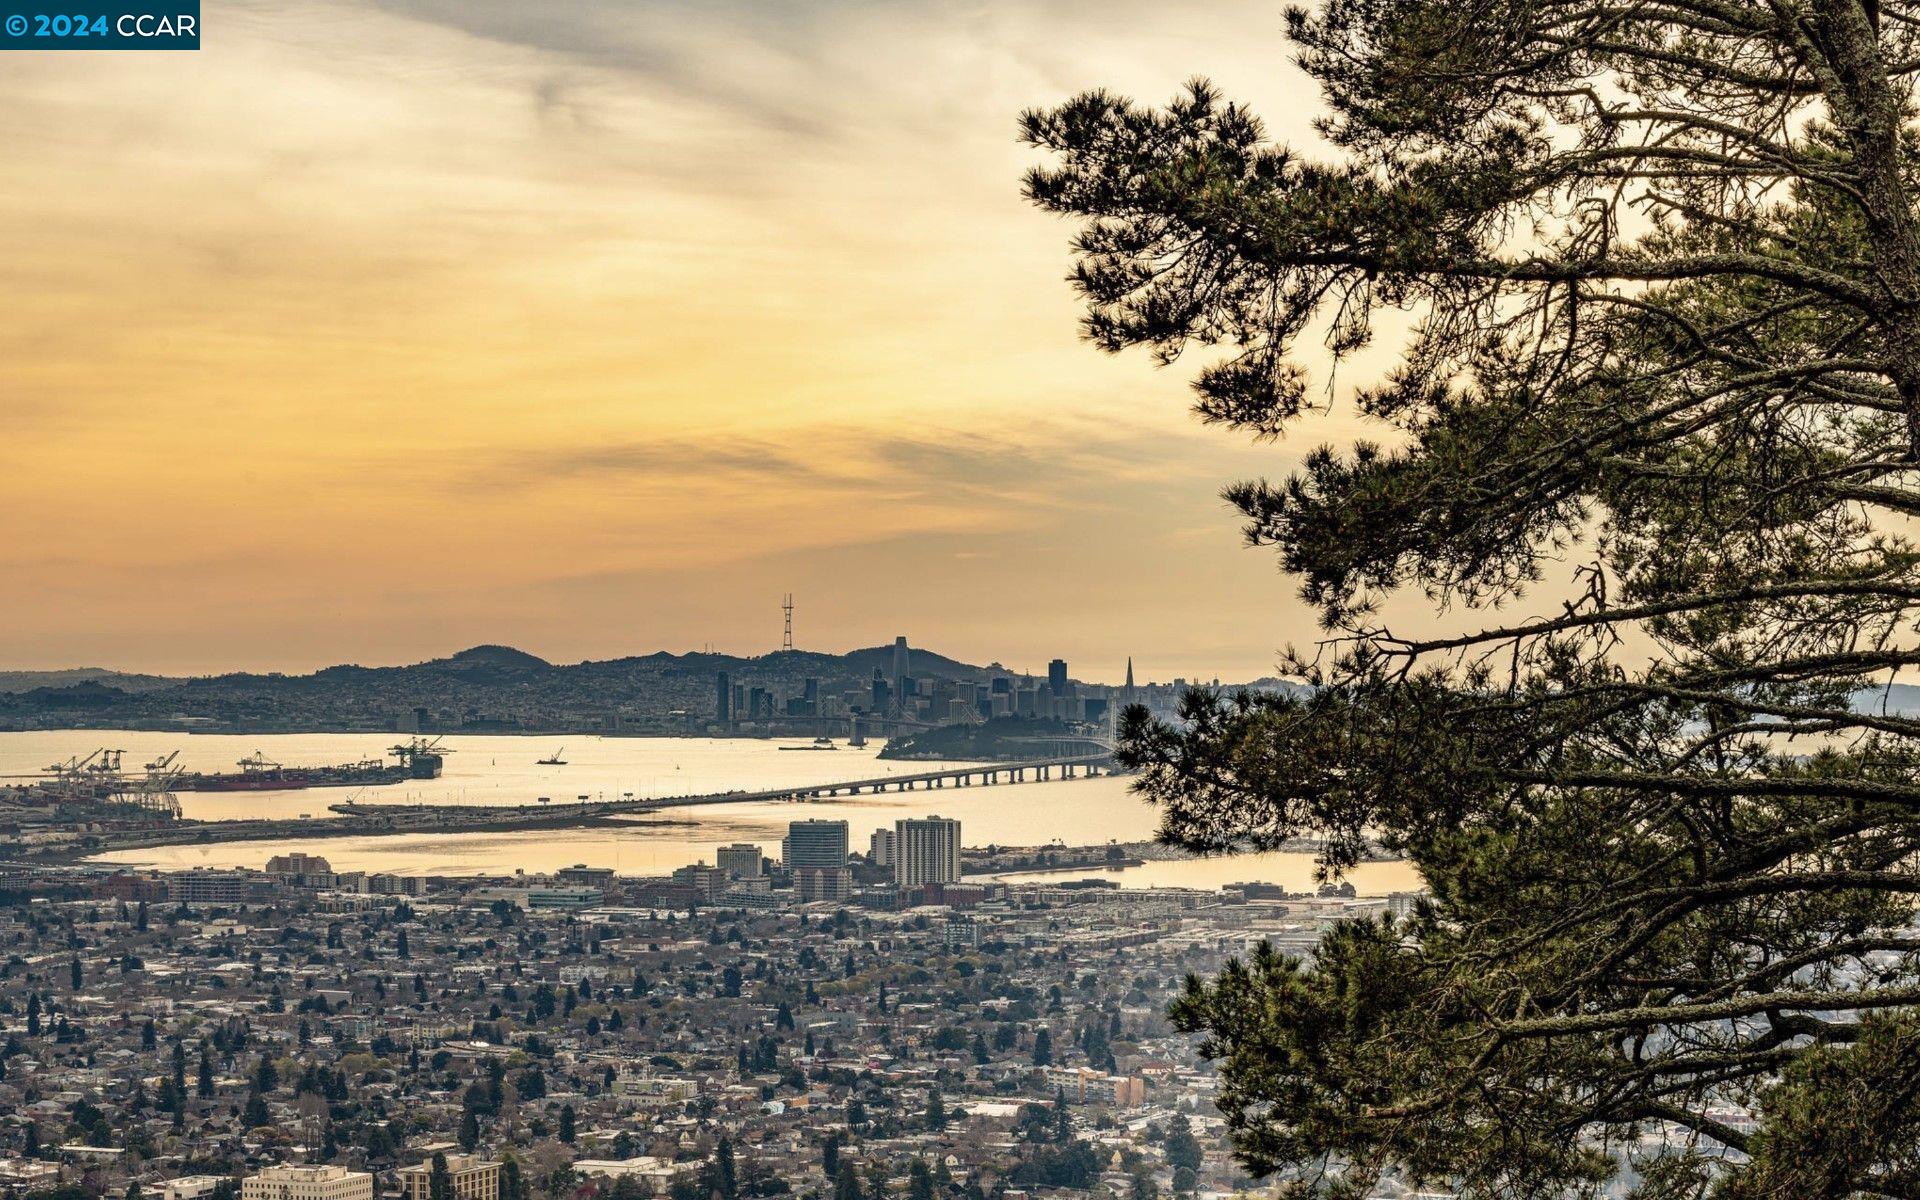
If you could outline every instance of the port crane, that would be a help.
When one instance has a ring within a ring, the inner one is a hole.
[[[179,762],[180,752],[176,750],[143,765],[144,775],[138,779],[129,781],[129,786],[122,794],[130,802],[144,809],[164,813],[175,820],[181,816],[181,808],[173,787],[185,769]]]
[[[124,750],[100,748],[85,756],[72,756],[64,762],[52,764],[44,771],[50,777],[45,784],[56,804],[81,806],[95,804],[130,806],[176,819],[182,814],[173,786],[182,772],[178,764],[178,751],[146,764],[140,776],[131,776],[123,770]]]
[[[399,765],[414,779],[430,779],[439,777],[442,757],[454,751],[441,745],[442,739],[438,735],[430,740],[416,736],[407,742],[390,748],[389,753],[397,758]]]

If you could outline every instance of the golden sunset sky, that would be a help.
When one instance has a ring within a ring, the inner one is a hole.
[[[948,655],[1038,670],[1059,654],[1080,678],[1117,679],[1131,653],[1143,678],[1258,676],[1314,625],[1267,553],[1244,549],[1218,487],[1237,477],[1284,474],[1321,433],[1262,448],[1196,424],[1186,413],[1190,364],[1156,372],[1142,354],[1110,359],[1078,341],[1064,224],[1023,204],[1017,112],[1099,85],[1158,102],[1201,73],[1257,107],[1280,140],[1308,144],[1315,94],[1286,58],[1277,4],[1141,2],[849,3],[431,0],[320,4],[208,1],[199,53],[5,53],[0,61],[0,557],[0,667],[106,666],[180,673],[411,662],[482,642],[506,642],[557,661],[703,647],[753,654],[779,647],[781,593],[796,593],[798,644],[831,651],[907,637]]]

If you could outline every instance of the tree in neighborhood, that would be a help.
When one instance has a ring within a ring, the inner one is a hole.
[[[571,1104],[564,1104],[561,1109],[559,1116],[559,1127],[557,1135],[560,1141],[569,1145],[574,1142],[576,1135],[576,1114]]]
[[[864,1200],[864,1195],[858,1175],[852,1160],[841,1157],[835,1179],[833,1200]]]
[[[1169,1166],[1197,1171],[1202,1162],[1203,1152],[1197,1137],[1192,1133],[1190,1120],[1183,1114],[1177,1114],[1169,1122],[1164,1145],[1165,1156]]]
[[[1416,865],[1433,895],[1403,921],[1341,924],[1324,936],[1310,967],[1267,951],[1189,986],[1173,1014],[1223,1065],[1222,1113],[1249,1169],[1292,1172],[1303,1194],[1360,1193],[1390,1169],[1471,1195],[1551,1195],[1600,1187],[1650,1134],[1666,1152],[1636,1164],[1645,1196],[1911,1196],[1917,1194],[1920,943],[1911,930],[1920,881],[1920,725],[1874,692],[1919,662],[1920,556],[1901,523],[1920,512],[1920,223],[1915,214],[1914,78],[1920,67],[1920,8],[1874,0],[1753,5],[1327,0],[1286,16],[1299,64],[1324,93],[1324,163],[1273,145],[1254,116],[1201,81],[1163,110],[1096,92],[1022,119],[1025,138],[1054,156],[1027,179],[1033,201],[1079,221],[1073,281],[1087,300],[1086,334],[1105,350],[1145,346],[1161,361],[1213,348],[1195,383],[1200,418],[1273,439],[1337,402],[1310,380],[1305,353],[1350,358],[1391,312],[1398,362],[1352,401],[1387,440],[1312,451],[1292,478],[1229,487],[1252,545],[1273,546],[1323,620],[1325,641],[1288,657],[1303,693],[1185,697],[1177,726],[1127,712],[1121,747],[1172,844],[1207,851],[1275,848],[1298,834],[1322,838],[1330,876],[1355,863],[1375,836]],[[1397,596],[1453,617],[1398,631],[1384,605]]]
[[[732,1143],[729,1137],[721,1136],[716,1148],[714,1163],[715,1170],[714,1189],[724,1200],[735,1200],[738,1194],[738,1176]]]

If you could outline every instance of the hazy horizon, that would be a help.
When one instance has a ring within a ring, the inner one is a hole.
[[[665,654],[678,657],[709,655],[758,660],[782,650],[736,651],[720,647],[656,647],[582,659],[555,659],[523,646],[500,642],[483,642],[396,661],[339,661],[287,672],[245,667],[227,671],[135,671],[105,663],[75,663],[57,667],[22,667],[0,662],[0,674],[47,674],[101,671],[182,678],[199,678],[238,673],[303,675],[334,667],[389,668],[416,666],[482,649],[504,649],[532,655],[557,668]],[[930,653],[955,662],[983,668],[999,666],[1012,675],[1045,679],[1047,662],[1029,665],[1003,661],[997,657],[973,657],[949,653],[941,647],[917,644],[909,639],[910,651]],[[1177,678],[1199,683],[1217,678],[1226,683],[1243,683],[1279,675],[1274,670],[1238,679],[1193,671],[1154,674],[1147,670],[1143,656],[1132,656],[1136,684],[1170,684]],[[855,643],[841,648],[821,648],[796,644],[794,652],[840,657],[864,650],[886,649],[892,645],[892,639]],[[1103,686],[1120,686],[1124,681],[1127,661],[1123,658],[1112,679],[1069,663],[1069,677],[1081,682]]]
[[[1157,677],[1271,675],[1281,646],[1315,637],[1314,621],[1266,551],[1246,550],[1218,489],[1237,478],[1285,474],[1319,434],[1261,448],[1188,416],[1190,363],[1155,372],[1143,354],[1110,359],[1079,341],[1065,225],[1021,201],[1017,113],[1101,85],[1161,101],[1198,73],[1256,105],[1280,140],[1309,145],[1315,97],[1286,57],[1279,12],[1251,3],[1191,12],[1140,3],[1048,5],[572,3],[551,23],[494,0],[383,0],[364,4],[209,3],[200,54],[13,55],[0,65],[0,144],[13,168],[0,183],[0,278],[19,301],[0,335],[0,568],[15,581],[0,658],[12,670],[90,666],[173,674],[410,662],[489,641],[568,661],[705,643],[748,654],[779,646],[779,596],[796,592],[801,644],[866,644],[876,626],[954,654],[1036,665],[1061,655],[1096,678],[1118,678],[1128,653]],[[1344,405],[1321,429],[1343,441],[1359,428]],[[1362,368],[1317,381],[1345,397]]]

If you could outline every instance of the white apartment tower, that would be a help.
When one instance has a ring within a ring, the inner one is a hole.
[[[958,882],[960,876],[960,821],[936,816],[919,819],[903,819],[896,823],[893,841],[894,875],[897,885],[909,887],[930,883]]]

